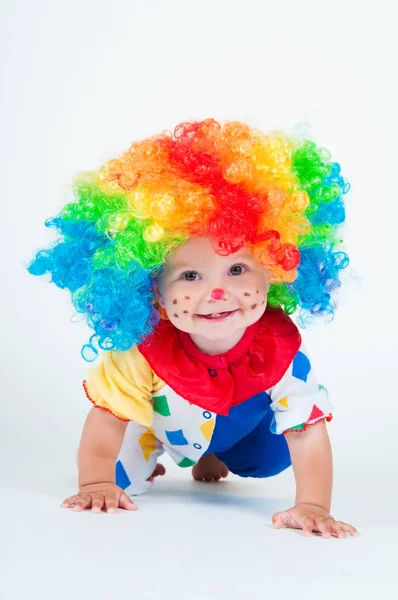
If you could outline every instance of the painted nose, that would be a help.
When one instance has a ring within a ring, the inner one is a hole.
[[[221,300],[223,299],[225,294],[224,290],[219,288],[216,288],[212,290],[211,295],[211,299],[214,300]]]

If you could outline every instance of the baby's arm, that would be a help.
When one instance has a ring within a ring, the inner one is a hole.
[[[116,462],[123,440],[127,424],[106,411],[93,407],[90,411],[86,419],[83,429],[78,455],[79,477],[79,486],[87,485],[100,482],[104,482],[115,483],[115,468]]]
[[[323,420],[300,432],[291,431],[284,434],[289,447],[296,483],[296,499],[295,506],[285,511],[277,513],[273,516],[274,527],[279,528],[283,526],[303,529],[304,534],[310,535],[313,530],[320,532],[325,538],[334,535],[344,539],[347,533],[358,535],[357,530],[351,525],[341,521],[336,521],[330,514],[332,487],[332,455],[330,443],[325,421]]]
[[[331,447],[325,420],[330,421],[332,417],[332,406],[329,401],[326,389],[317,382],[305,349],[302,344],[291,365],[280,382],[270,390],[272,402],[271,407],[275,412],[274,419],[271,425],[271,431],[285,436],[289,450],[296,482],[296,499],[294,507],[272,515],[274,527],[279,528],[284,526],[303,529],[305,534],[309,534],[314,530],[322,533],[325,538],[334,535],[344,538],[346,534],[357,535],[356,529],[347,523],[335,520],[330,514],[332,494],[333,471]]]
[[[314,425],[310,426],[304,431],[289,431],[284,434],[288,445],[296,482],[296,504],[311,504],[322,507],[329,513],[331,505],[333,474],[332,454],[330,441],[325,421],[324,420]]]
[[[133,502],[115,482],[116,461],[123,441],[127,424],[106,411],[93,407],[89,413],[85,422],[81,439],[78,456],[79,482],[79,493],[69,498],[63,502],[62,507],[74,506],[74,510],[79,511],[91,507],[93,512],[100,512],[103,506],[110,512],[114,512],[117,507],[134,510],[135,506]]]

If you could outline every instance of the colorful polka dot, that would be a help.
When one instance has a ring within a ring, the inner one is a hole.
[[[139,440],[146,462],[148,462],[151,455],[156,449],[156,440],[155,433],[152,428],[149,428],[144,434],[140,436]]]
[[[305,430],[305,423],[302,423],[302,424],[292,427],[284,432],[285,434],[286,432],[287,431],[301,431]]]
[[[165,433],[171,445],[181,446],[184,445],[188,445],[188,442],[183,433],[182,429],[174,431],[165,431]]]
[[[306,355],[299,351],[296,355],[293,361],[293,365],[292,374],[296,378],[306,382],[309,373],[311,369],[311,365],[309,360]]]
[[[207,440],[205,441],[210,441],[211,438],[214,430],[216,419],[211,419],[213,420],[208,420],[201,425],[200,428],[200,432],[201,430],[203,437]]]
[[[125,489],[131,484],[131,482],[120,460],[118,460],[116,464],[116,475],[115,473],[116,481],[116,485],[117,485],[124,490]]]
[[[185,457],[183,460],[178,463],[178,466],[184,468],[192,466],[196,464],[196,462],[190,459]]]
[[[318,418],[324,416],[324,413],[315,405],[314,404],[310,417],[308,418],[308,422],[310,421]]]
[[[285,408],[289,408],[288,399],[287,397],[284,397],[278,401],[278,405],[279,404]]]
[[[154,396],[153,399],[153,411],[163,416],[170,416],[171,414],[167,398],[164,394],[159,396]]]

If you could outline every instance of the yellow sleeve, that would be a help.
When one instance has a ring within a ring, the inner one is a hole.
[[[136,346],[127,351],[121,352],[104,351],[101,363],[89,369],[87,378],[83,384],[88,399],[97,407],[104,409],[123,421],[134,421],[141,425],[148,427],[152,426],[153,416],[152,393],[162,388],[165,384],[154,373]]]

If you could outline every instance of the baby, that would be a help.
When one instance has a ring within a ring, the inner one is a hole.
[[[335,229],[344,219],[342,196],[347,190],[336,163],[327,162],[330,157],[311,142],[291,139],[280,133],[266,136],[241,123],[220,124],[210,118],[204,122],[180,124],[174,131],[134,144],[121,159],[107,162],[99,171],[79,178],[74,189],[79,201],[66,206],[59,217],[46,223],[57,227],[65,237],[49,251],[40,251],[28,270],[37,276],[50,271],[55,284],[71,289],[74,303],[96,332],[81,352],[87,361],[97,356],[96,342],[103,351],[102,361],[90,370],[83,386],[93,406],[85,422],[78,454],[79,492],[62,503],[78,512],[89,507],[93,512],[137,509],[131,498],[148,490],[165,469],[157,460],[165,450],[181,468],[191,466],[194,479],[213,481],[227,476],[230,471],[242,477],[271,477],[293,465],[296,482],[296,505],[273,516],[274,527],[300,528],[307,534],[318,531],[325,537],[359,534],[354,527],[330,516],[332,485],[332,457],[326,422],[333,418],[327,392],[317,381],[297,327],[287,315],[301,308],[301,316],[333,314],[332,291],[339,286],[338,272],[349,264],[345,253],[336,251]]]

